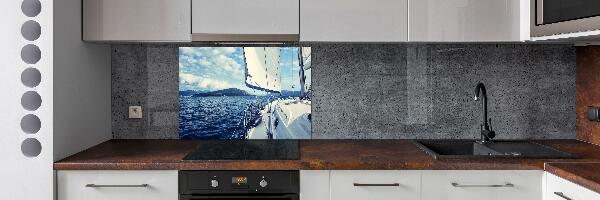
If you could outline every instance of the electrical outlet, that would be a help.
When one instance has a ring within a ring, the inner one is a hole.
[[[129,118],[132,119],[138,119],[142,118],[142,107],[140,106],[129,106]]]

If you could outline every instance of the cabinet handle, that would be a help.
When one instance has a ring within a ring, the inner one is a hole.
[[[565,195],[563,194],[565,193],[559,192],[554,192],[554,194],[566,200],[573,200],[573,199],[568,197]]]
[[[149,184],[130,185],[107,185],[91,184],[86,184],[85,187],[99,188],[108,187],[115,188],[132,187],[144,187],[144,188],[149,186]]]
[[[400,186],[400,184],[399,183],[383,184],[367,184],[357,183],[353,183],[354,186],[357,187],[386,187]]]
[[[503,184],[499,184],[481,185],[465,185],[457,183],[454,183],[456,182],[450,184],[454,187],[463,187],[467,188],[478,187],[514,187],[514,184],[510,183]]]

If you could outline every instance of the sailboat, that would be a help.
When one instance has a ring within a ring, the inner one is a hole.
[[[310,52],[302,54],[303,50],[299,51],[300,68],[299,77],[301,88],[300,97],[293,97],[281,98],[282,89],[281,82],[280,55],[280,47],[244,47],[244,57],[246,64],[246,75],[245,84],[250,88],[275,94],[279,94],[279,98],[264,105],[258,113],[253,113],[250,108],[244,117],[244,125],[246,128],[246,139],[309,139],[311,136],[311,103],[310,98],[307,98],[305,84],[306,79],[304,74],[307,66],[310,70]]]

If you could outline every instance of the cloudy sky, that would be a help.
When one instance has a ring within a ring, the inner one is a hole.
[[[243,48],[239,47],[181,47],[179,50],[179,91],[189,90],[206,91],[211,91],[229,88],[236,88],[252,92],[252,89],[246,87],[244,82],[245,66],[243,54]],[[282,90],[299,90],[298,65],[298,47],[287,47],[281,49],[280,57]]]

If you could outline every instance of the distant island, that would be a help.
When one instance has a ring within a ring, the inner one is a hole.
[[[182,96],[191,96],[198,93],[202,93],[206,91],[200,91],[190,90],[186,90],[184,91],[179,91],[179,95]]]
[[[221,96],[255,96],[246,92],[246,91],[235,88],[229,88],[227,89],[220,90],[209,92],[194,92],[184,91],[180,92],[181,96],[182,92],[188,96],[201,97]]]
[[[217,96],[256,96],[243,90],[235,88],[229,88],[227,89],[220,90],[214,91],[199,91],[191,90],[179,91],[179,95],[182,96],[206,97]],[[280,94],[282,98],[291,97],[296,97],[300,96],[300,91],[294,91],[282,90]]]

